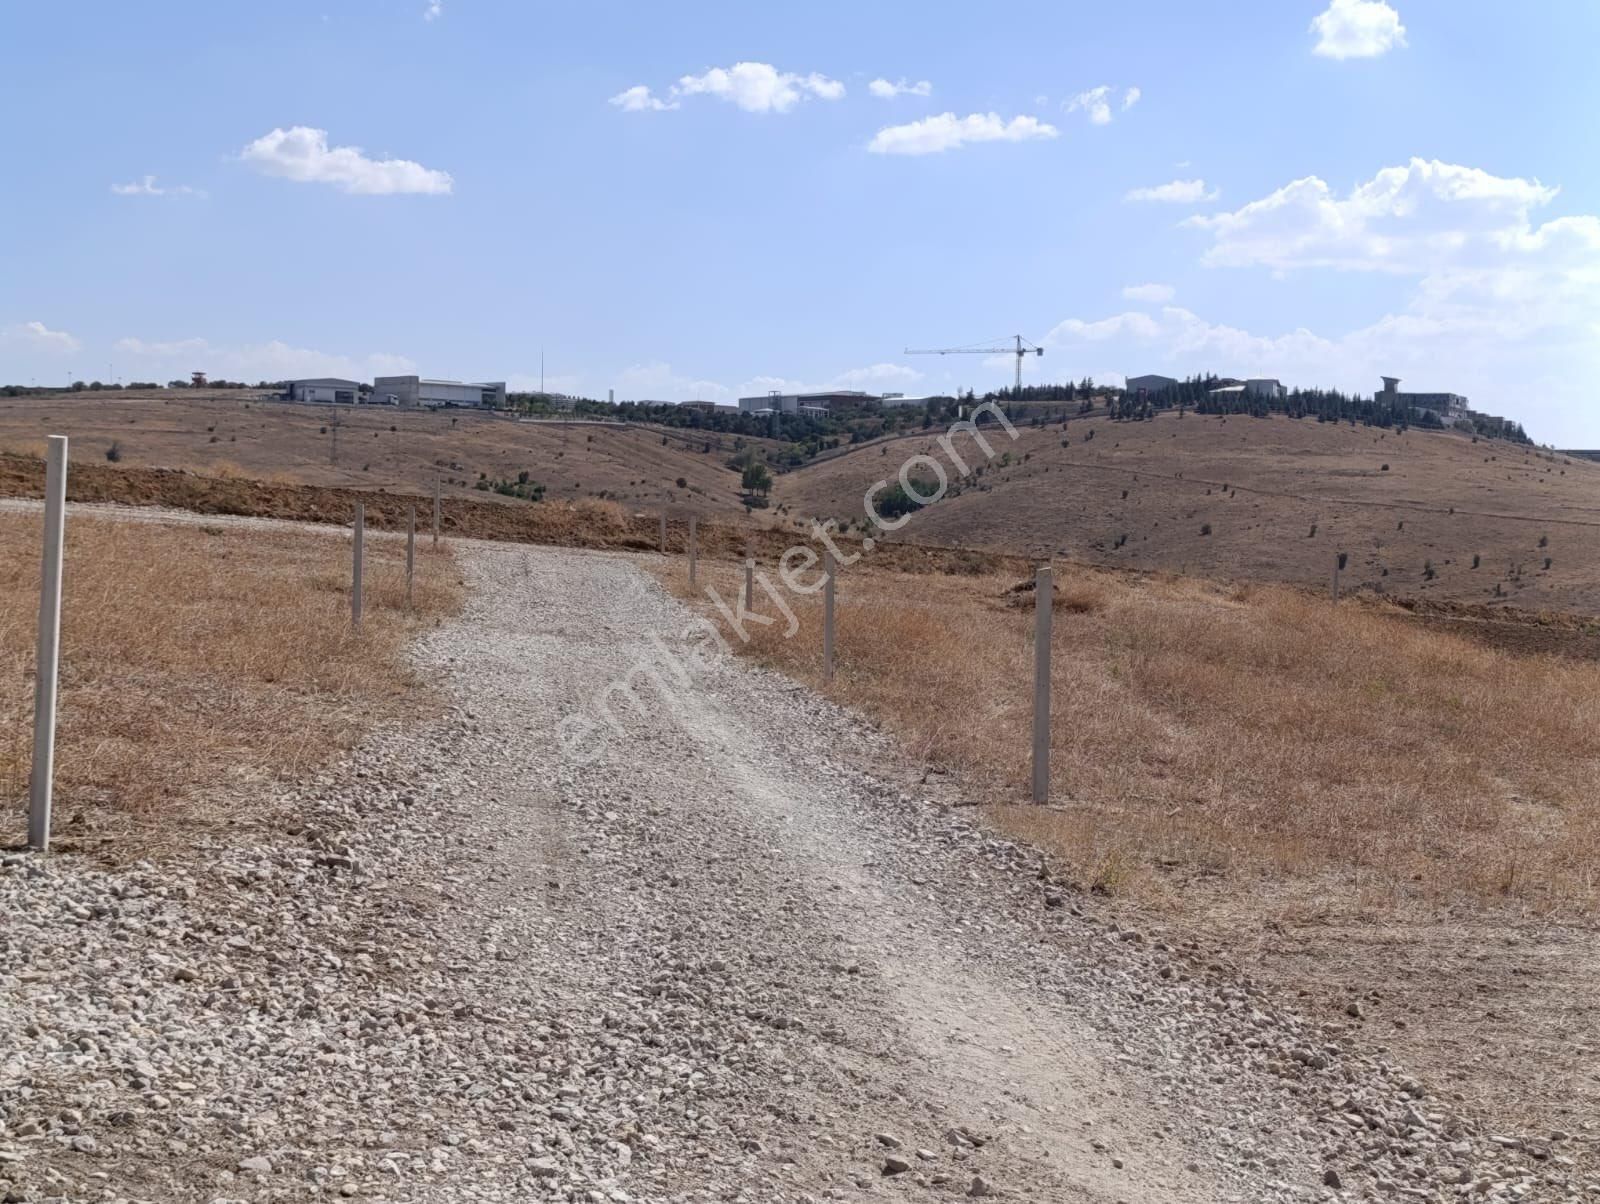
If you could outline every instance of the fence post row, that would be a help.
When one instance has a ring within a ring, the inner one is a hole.
[[[1036,570],[1035,587],[1035,668],[1033,718],[1032,787],[1032,802],[1042,804],[1048,802],[1049,780],[1050,723],[1051,686],[1050,676],[1053,592],[1051,567],[1043,565]]]
[[[835,562],[831,551],[824,550],[824,614],[823,637],[823,663],[824,681],[832,682],[834,674],[834,616],[835,594]]]
[[[353,530],[352,576],[352,626],[358,630],[361,625],[363,605],[362,601],[363,585],[364,504],[356,503]]]
[[[692,588],[696,585],[697,555],[697,519],[691,515],[689,519],[688,556],[689,583]]]
[[[413,592],[415,553],[416,507],[412,503],[408,508],[406,559],[406,583],[405,604],[408,611],[412,608]]]
[[[35,686],[34,738],[29,797],[28,847],[43,852],[48,850],[50,836],[58,676],[68,438],[64,436],[48,437]]]

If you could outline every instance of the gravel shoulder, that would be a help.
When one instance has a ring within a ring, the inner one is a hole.
[[[807,690],[712,649],[695,617],[651,582],[635,557],[493,545],[460,547],[472,594],[466,614],[424,639],[416,654],[453,703],[444,720],[378,731],[345,763],[273,802],[274,823],[168,861],[103,870],[75,858],[0,857],[0,1200],[782,1201],[994,1197],[1031,1201],[1579,1200],[1600,1194],[1571,1168],[1595,1133],[1482,1134],[1400,1067],[1299,1016],[1234,970],[1161,933],[1122,929],[1056,882],[1038,854],[975,827],[952,784],[921,784],[889,740]]]

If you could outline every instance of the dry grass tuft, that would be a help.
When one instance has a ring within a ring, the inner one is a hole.
[[[268,775],[296,774],[350,744],[375,720],[416,710],[420,696],[404,662],[403,648],[418,627],[458,608],[462,586],[448,551],[419,556],[413,612],[404,610],[403,543],[370,538],[367,547],[366,616],[359,636],[349,628],[349,539],[241,528],[124,522],[70,514],[68,524],[57,767],[57,816],[65,827],[126,827],[131,816],[183,808],[205,818],[213,790]],[[0,739],[0,812],[8,829],[21,833],[31,753],[32,675],[37,614],[40,516],[0,513],[0,672],[4,681],[4,732]]]
[[[1053,808],[999,806],[998,821],[1059,854],[1085,886],[1161,897],[1177,883],[1209,878],[1331,883],[1350,897],[1503,903],[1544,912],[1595,911],[1600,898],[1595,868],[1600,849],[1600,665],[1552,657],[1514,655],[1416,626],[1374,607],[1339,606],[1283,586],[1233,588],[1190,578],[1135,577],[1058,567],[1053,675]],[[970,772],[996,802],[1025,798],[1029,753],[1032,598],[1012,577],[914,577],[858,567],[842,573],[839,586],[838,677],[830,692],[893,727],[920,757]],[[792,599],[804,626],[788,641],[780,625],[756,629],[748,652],[820,688],[820,607],[814,599]],[[726,596],[737,580],[727,567],[709,567]]]

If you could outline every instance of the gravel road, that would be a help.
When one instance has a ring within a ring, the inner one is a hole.
[[[1198,959],[1184,943],[1116,926],[1109,910],[1055,882],[1040,855],[978,828],[950,783],[922,784],[888,739],[812,693],[721,653],[702,655],[692,616],[642,572],[638,557],[463,544],[472,595],[466,615],[426,637],[416,655],[452,699],[445,720],[378,731],[344,764],[272,802],[282,825],[159,863],[104,870],[73,856],[0,855],[0,1201],[298,1201],[325,1197],[399,1201],[750,1201],[1006,1199],[1023,1201],[1580,1200],[1600,1191],[1572,1177],[1564,1151],[1585,1134],[1484,1134],[1378,1053],[1306,1022],[1228,967]]]

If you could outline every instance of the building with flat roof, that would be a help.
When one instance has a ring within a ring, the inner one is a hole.
[[[1244,381],[1245,391],[1248,395],[1280,399],[1287,396],[1287,389],[1281,382],[1274,378],[1251,378]]]
[[[423,378],[412,376],[375,377],[372,400],[379,403],[395,404],[403,408],[440,407],[500,408],[506,405],[506,382],[468,382]]]
[[[1393,407],[1433,412],[1448,425],[1458,419],[1466,419],[1469,414],[1469,399],[1465,396],[1452,393],[1427,393],[1405,392],[1399,390],[1400,378],[1383,376],[1384,388],[1375,395],[1375,401],[1388,404]]]
[[[831,390],[815,392],[786,394],[775,392],[759,396],[740,398],[737,406],[742,413],[757,414],[776,412],[790,414],[806,413],[810,416],[824,416],[834,405],[864,405],[878,401],[874,395],[855,390]]]
[[[356,404],[360,398],[360,386],[357,381],[335,378],[313,378],[285,382],[285,399],[294,402],[344,404]]]

